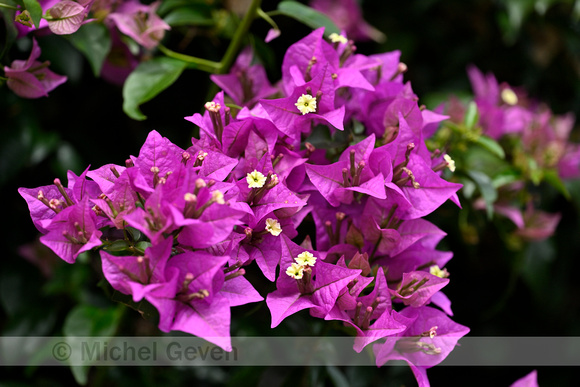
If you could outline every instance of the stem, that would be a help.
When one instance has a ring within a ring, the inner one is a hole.
[[[225,105],[231,109],[243,110],[242,109],[244,108],[241,106],[237,105],[233,103],[226,103]]]
[[[15,6],[7,5],[9,4],[0,3],[0,8],[4,8],[14,10],[20,10],[20,8]]]
[[[231,66],[242,42],[248,30],[260,7],[261,0],[252,0],[252,1],[245,15],[237,29],[232,40],[229,45],[220,63],[222,65],[217,70],[217,74],[223,74],[227,72]]]
[[[189,64],[191,68],[197,69],[211,73],[213,73],[219,69],[222,63],[208,60],[187,55],[175,52],[167,48],[161,44],[159,44],[158,47],[166,56],[176,59],[180,60]]]
[[[368,260],[369,264],[370,264],[374,263],[375,257],[374,258],[376,251],[377,253],[378,248],[383,237],[382,234],[381,234],[378,239],[374,246],[373,250]]]
[[[261,8],[258,8],[257,11],[257,15],[261,17],[263,19],[274,28],[274,29],[279,30],[279,28],[272,18],[271,18],[269,14],[265,13]]]

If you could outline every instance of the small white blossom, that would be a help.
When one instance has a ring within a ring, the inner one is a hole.
[[[518,103],[518,98],[514,91],[508,88],[506,88],[502,90],[501,94],[501,98],[505,104],[513,106]]]
[[[266,226],[265,228],[268,232],[274,236],[278,236],[282,231],[281,225],[280,224],[276,219],[268,218],[266,220]]]
[[[301,279],[303,276],[304,267],[296,263],[293,263],[287,268],[286,273],[287,275],[295,279]]]
[[[340,34],[334,33],[333,33],[329,35],[329,37],[332,43],[337,43],[346,44],[348,41],[346,37]]]
[[[449,272],[444,268],[445,269],[440,269],[438,265],[432,265],[434,266],[430,266],[429,270],[430,274],[436,276],[440,278],[445,278],[449,277]]]
[[[443,156],[445,161],[447,162],[447,166],[451,172],[454,172],[456,168],[455,163],[455,161],[448,155],[446,154]]]
[[[224,197],[224,196],[222,192],[218,190],[214,190],[213,192],[212,190],[212,198],[216,203],[221,204],[225,204]]]
[[[247,174],[246,178],[249,188],[259,188],[263,187],[265,183],[267,178],[260,172],[256,170],[255,170],[250,173]]]
[[[295,261],[299,264],[303,266],[314,266],[315,262],[316,262],[317,258],[313,256],[314,255],[307,251],[304,251],[295,258]]]
[[[303,115],[307,114],[308,113],[316,112],[317,104],[317,102],[315,98],[308,94],[302,94],[298,99],[295,105],[302,114]]]

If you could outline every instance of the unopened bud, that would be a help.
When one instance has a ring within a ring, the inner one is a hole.
[[[197,198],[195,194],[187,192],[184,196],[184,200],[187,202],[196,202],[197,200]]]
[[[221,109],[221,105],[212,101],[208,101],[210,102],[206,102],[204,106],[206,110],[216,113]]]
[[[219,204],[225,204],[224,197],[224,196],[222,192],[218,190],[214,190],[213,192],[212,190],[212,200]]]

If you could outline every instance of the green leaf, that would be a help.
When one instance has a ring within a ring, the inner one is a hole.
[[[109,252],[118,252],[122,251],[129,250],[129,246],[127,242],[124,240],[116,240],[108,246],[107,246],[105,250]]]
[[[475,145],[470,147],[465,153],[464,156],[465,157],[462,170],[473,170],[480,171],[490,176],[496,176],[513,168],[505,160],[501,159],[494,154],[488,151],[487,148],[483,148],[482,146]]]
[[[196,6],[190,6],[178,8],[171,11],[168,15],[164,17],[164,21],[171,26],[210,26],[215,23],[211,13],[211,9],[206,5],[200,4]]]
[[[147,248],[151,247],[152,246],[151,242],[145,241],[140,241],[134,246],[137,251],[143,254]]]
[[[332,22],[332,20],[325,15],[309,7],[294,1],[283,1],[278,6],[278,11],[284,15],[292,18],[314,29],[321,27],[325,27],[325,36],[335,33],[339,34],[340,32],[339,28]]]
[[[141,231],[133,227],[127,226],[125,229],[129,234],[131,237],[133,241],[137,241],[141,239],[143,235]]]
[[[544,170],[543,177],[546,181],[560,192],[566,199],[570,200],[571,196],[570,193],[558,175],[557,171],[552,169]]]
[[[45,36],[37,37],[38,43],[42,50],[42,59],[50,61],[50,69],[58,74],[62,74],[68,76],[68,81],[73,83],[82,82],[84,68],[83,63],[84,59],[82,53],[71,44],[69,40],[63,39],[62,35],[49,34]]]
[[[30,155],[30,163],[35,165],[45,160],[47,156],[59,147],[60,143],[60,139],[58,133],[46,133],[38,131],[37,133],[35,130],[35,137],[32,139],[35,141],[32,145]],[[25,128],[22,130],[26,130],[29,128]]]
[[[150,100],[175,82],[187,65],[185,62],[166,57],[158,57],[146,62],[142,62],[129,76],[126,81],[123,88],[123,111],[130,117],[136,120],[143,120],[147,117],[139,110],[138,106]]]
[[[528,171],[530,179],[535,186],[539,185],[542,180],[544,176],[544,172],[539,166],[537,162],[530,155],[527,159],[528,163]]]
[[[53,160],[52,167],[61,175],[65,176],[68,170],[74,170],[72,171],[82,170],[83,163],[79,154],[72,145],[66,142],[60,142],[56,151],[56,160]]]
[[[467,172],[469,176],[476,184],[486,204],[486,209],[489,220],[493,215],[493,204],[496,200],[498,196],[497,191],[494,187],[491,178],[484,173],[476,170]]]
[[[465,198],[469,200],[472,198],[477,188],[475,184],[472,180],[466,178],[462,178],[461,177],[460,182],[463,186],[464,187],[460,190]]]
[[[552,265],[557,256],[557,250],[552,239],[530,242],[524,253],[524,261],[521,266],[522,273],[524,278],[534,293],[538,296],[545,295],[547,289],[551,289],[550,296],[552,296],[554,290],[551,286],[555,281],[551,274],[553,271]]]
[[[326,365],[326,370],[330,379],[335,387],[349,387],[350,385],[349,381],[348,380],[344,374],[342,373],[338,367],[330,365]]]
[[[496,189],[501,187],[507,184],[523,179],[521,173],[514,169],[509,169],[497,174],[493,177],[493,185]]]
[[[68,337],[108,336],[114,335],[124,309],[124,307],[113,307],[104,309],[89,305],[77,305],[67,316],[64,322],[63,329],[64,335]]]
[[[464,122],[465,127],[470,131],[474,129],[476,123],[478,122],[479,118],[479,114],[476,103],[474,101],[470,101],[472,102],[469,102],[467,110],[465,115]]]
[[[42,8],[37,0],[23,0],[24,5],[26,9],[30,14],[32,20],[36,28],[39,28],[39,24],[42,16]]]
[[[28,166],[37,164],[45,160],[47,156],[53,152],[59,144],[60,140],[58,134],[53,132],[47,133],[42,131],[38,119],[35,115],[25,114],[18,114],[11,119],[8,117],[4,117],[3,128],[4,132],[0,146],[0,185],[21,173],[22,170]],[[33,107],[26,101],[23,105],[23,112],[27,111]]]
[[[89,305],[79,305],[72,310],[66,317],[63,327],[63,332],[69,343],[78,340],[83,337],[96,336],[113,336],[115,333],[120,322],[124,307],[102,309]],[[82,385],[86,385],[88,381],[89,366],[72,366],[71,370],[76,381]]]
[[[83,386],[88,384],[88,373],[91,367],[87,366],[71,366],[70,368],[74,377],[76,382],[80,385],[84,385]]]
[[[113,290],[113,292],[110,296],[111,300],[122,304],[131,308],[140,313],[143,318],[149,321],[153,321],[158,322],[159,314],[157,310],[154,306],[144,299],[138,302],[134,302],[132,296],[121,293],[119,291]]]
[[[77,49],[83,53],[89,62],[95,76],[98,77],[101,71],[102,66],[106,58],[110,51],[112,44],[110,34],[107,28],[104,24],[96,23],[89,23],[80,27],[80,29],[75,33],[68,36],[69,40]]]
[[[4,36],[4,40],[3,44],[0,44],[0,58],[3,58],[5,53],[11,48],[17,37],[18,31],[15,26],[15,23],[3,23],[5,26],[5,31],[2,31],[2,35]],[[15,10],[0,7],[0,18],[4,18],[4,20],[14,20],[15,14]],[[11,2],[6,2],[9,4]]]
[[[475,142],[491,152],[497,156],[502,159],[505,159],[505,153],[503,149],[499,143],[489,137],[482,135],[480,136],[479,136]]]
[[[184,7],[190,5],[192,5],[192,3],[200,3],[200,1],[192,0],[165,0],[163,1],[162,1],[157,10],[157,14],[163,17],[168,13],[173,10],[177,8]]]
[[[56,266],[53,274],[50,280],[42,287],[42,293],[49,295],[67,296],[80,303],[84,286],[90,281],[91,275],[91,269],[89,265],[79,264],[74,265],[60,265]]]

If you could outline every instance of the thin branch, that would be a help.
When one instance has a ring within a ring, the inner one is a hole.
[[[232,40],[229,45],[221,61],[221,67],[217,70],[217,74],[224,74],[229,70],[236,56],[250,26],[257,14],[261,4],[261,0],[252,0],[252,1],[245,15],[237,29]]]
[[[198,69],[206,72],[213,73],[221,67],[221,63],[208,60],[187,55],[175,52],[171,50],[160,44],[159,43],[158,48],[167,56],[188,63],[190,68]]]

